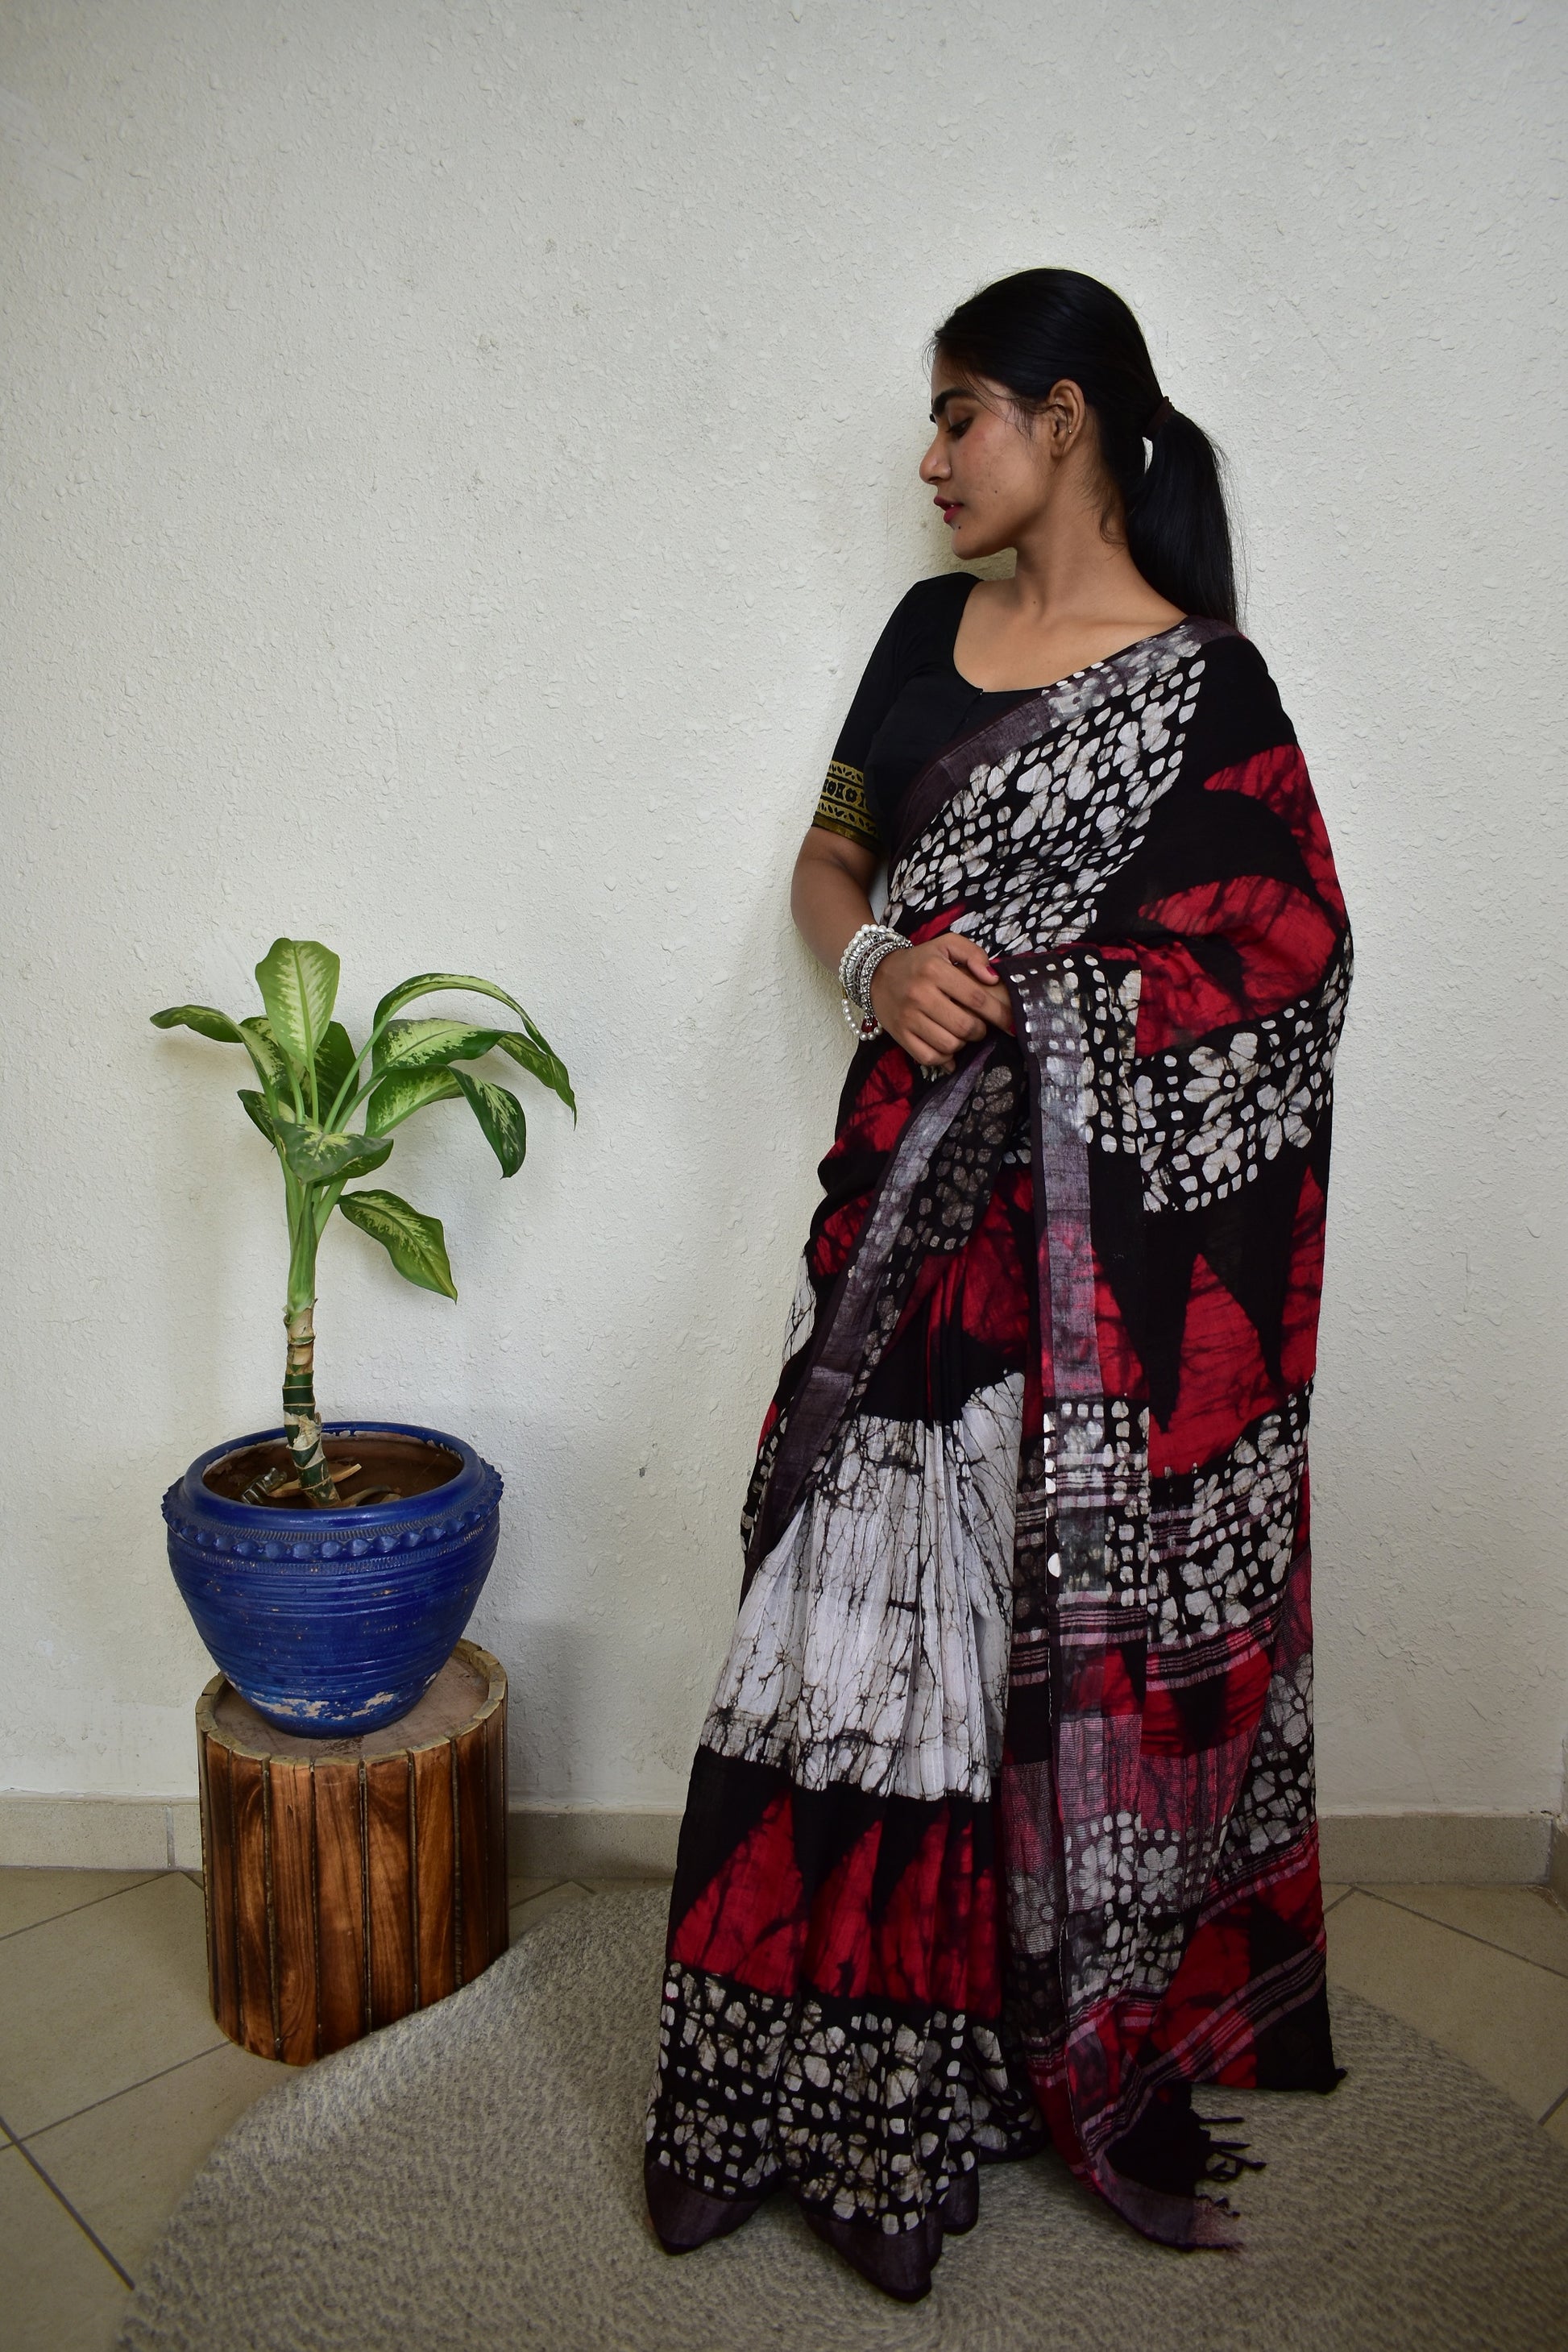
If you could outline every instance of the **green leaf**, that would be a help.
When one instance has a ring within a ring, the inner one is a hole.
[[[316,1183],[342,1181],[372,1171],[386,1160],[394,1146],[387,1138],[323,1130],[314,1124],[300,1123],[279,1113],[275,1121],[288,1167],[302,1182]]]
[[[187,1004],[165,1009],[150,1016],[153,1026],[165,1030],[183,1024],[215,1042],[244,1043],[239,1026],[228,1016],[217,1009],[206,1006]]]
[[[264,1085],[276,1089],[288,1084],[288,1068],[270,1026],[265,1017],[252,1015],[239,1023],[242,1041],[246,1044],[255,1067]]]
[[[525,1119],[521,1106],[510,1091],[461,1071],[451,1074],[471,1106],[481,1129],[500,1161],[503,1178],[512,1176],[522,1164],[526,1145]]]
[[[315,1057],[315,1072],[319,1104],[324,1116],[353,1068],[356,1056],[354,1047],[344,1027],[333,1021],[326,1028]]]
[[[382,1191],[363,1191],[342,1196],[338,1204],[342,1214],[353,1223],[384,1245],[397,1271],[411,1282],[455,1299],[457,1295],[447,1258],[440,1220],[418,1213],[399,1197]]]
[[[369,1132],[377,1135],[386,1133],[427,1103],[457,1097],[462,1092],[455,1074],[445,1067],[432,1069],[397,1072],[383,1080],[368,1098],[366,1122]]]
[[[310,1068],[326,1034],[338,989],[340,959],[319,942],[279,938],[256,969],[256,976],[275,1039],[296,1071],[302,1075]]]
[[[280,1140],[277,1127],[265,1097],[260,1092],[249,1089],[240,1089],[237,1096],[248,1116],[272,1147],[279,1147]]]
[[[520,1038],[508,1032],[498,1040],[502,1049],[542,1081],[577,1116],[575,1101],[565,1067],[523,1006],[504,990],[476,976],[447,972],[428,972],[404,981],[379,1002],[374,1021],[377,1026],[403,1005],[419,996],[449,989],[473,992],[500,1002],[519,1016],[526,1034]]]
[[[444,1066],[456,1059],[477,1059],[494,1047],[500,1033],[445,1018],[391,1022],[376,1042],[372,1062],[377,1075]]]
[[[531,1032],[533,1025],[523,1006],[500,987],[473,975],[445,972],[429,972],[406,979],[383,998],[376,1007],[374,1025],[378,1026],[403,1005],[419,996],[446,990],[460,990],[479,993],[503,1003],[515,1013]]]
[[[566,1068],[537,1033],[526,1037],[506,1031],[498,1039],[499,1047],[557,1095],[576,1118],[577,1108]]]

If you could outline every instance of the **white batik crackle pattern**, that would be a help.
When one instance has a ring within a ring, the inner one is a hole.
[[[816,1292],[812,1279],[808,1255],[804,1253],[798,1262],[795,1288],[790,1307],[782,1355],[783,1363],[787,1364],[809,1344],[815,1327],[816,1308]]]
[[[1049,735],[991,765],[981,763],[901,859],[890,880],[887,921],[897,924],[908,908],[942,908],[962,900],[966,910],[953,928],[977,939],[989,953],[1046,948],[1079,934],[1091,919],[1108,884],[1135,854],[1153,806],[1175,781],[1205,665],[1201,654],[1184,650],[1178,638],[1120,662],[1111,682],[1096,676],[1074,694],[1047,696]]]
[[[1011,1631],[1013,1538],[1023,1381],[1017,1373],[971,1397],[954,1422],[930,1425],[862,1415],[844,1423],[821,1474],[750,1585],[702,1733],[703,1745],[720,1755],[781,1767],[805,1790],[849,1784],[877,1794],[933,1801],[949,1794],[985,1799],[1000,1761]]]

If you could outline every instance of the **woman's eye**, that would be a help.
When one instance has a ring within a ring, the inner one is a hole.
[[[950,437],[955,439],[962,437],[968,428],[969,419],[950,421],[949,428]]]

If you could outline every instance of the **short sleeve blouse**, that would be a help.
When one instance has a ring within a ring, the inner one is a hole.
[[[953,650],[962,614],[977,575],[956,572],[916,583],[896,607],[874,648],[841,730],[819,799],[814,824],[880,853],[892,839],[899,804],[914,777],[948,746],[1028,698],[1037,688],[992,693],[971,685],[953,667]]]

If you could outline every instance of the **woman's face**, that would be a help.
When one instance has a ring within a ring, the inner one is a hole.
[[[1005,387],[984,377],[971,378],[938,352],[931,374],[933,439],[919,467],[921,478],[931,487],[960,560],[974,560],[1013,546],[1041,513],[1049,496],[1054,467],[1052,410],[1035,417],[1017,411]]]

